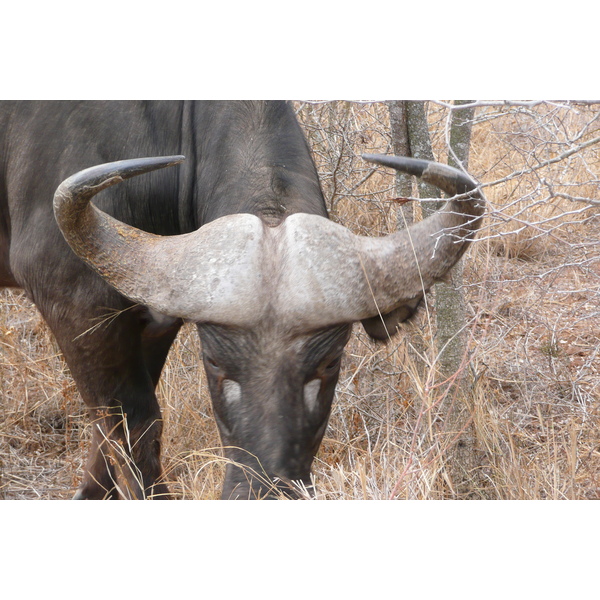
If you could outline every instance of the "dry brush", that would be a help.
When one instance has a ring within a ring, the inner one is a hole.
[[[469,171],[480,183],[489,205],[485,226],[463,261],[463,286],[467,304],[467,346],[461,368],[467,379],[469,418],[475,432],[477,457],[469,476],[471,498],[521,499],[600,498],[600,216],[600,105],[582,102],[479,102],[475,109]],[[462,497],[448,473],[446,460],[460,433],[448,430],[442,406],[463,400],[452,396],[451,378],[441,378],[438,371],[433,290],[417,317],[386,344],[372,342],[357,324],[348,345],[330,423],[314,467],[318,499],[432,499]],[[80,477],[90,426],[67,368],[44,322],[28,299],[19,291],[3,290],[0,299],[0,496],[6,498],[70,498]],[[359,234],[383,235],[395,230],[401,216],[401,202],[396,198],[394,174],[361,161],[361,153],[391,153],[389,114],[385,102],[296,102],[297,113],[310,141],[332,218]],[[165,421],[164,442],[165,466],[173,489],[180,498],[217,498],[224,468],[194,327],[185,326],[172,349],[158,388]],[[430,136],[437,161],[447,162],[449,114],[458,108],[448,101],[428,102]]]

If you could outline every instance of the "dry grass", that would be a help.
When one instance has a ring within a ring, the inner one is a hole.
[[[471,476],[471,497],[505,499],[600,498],[600,301],[600,221],[597,208],[578,198],[600,199],[600,144],[596,144],[558,160],[563,155],[599,135],[598,107],[566,108],[545,104],[533,107],[479,108],[474,127],[469,171],[482,183],[491,208],[479,241],[464,258],[464,289],[468,310],[468,348],[463,367],[468,391],[465,398],[453,396],[452,388],[439,380],[434,339],[434,297],[412,325],[386,345],[372,343],[358,325],[347,347],[331,421],[314,467],[318,499],[433,499],[457,497],[445,464],[457,436],[442,418],[447,403],[467,401],[477,457]],[[30,302],[20,292],[4,291],[0,297],[0,428],[1,494],[7,498],[70,498],[80,479],[90,427],[74,385],[47,328]],[[388,200],[394,196],[394,179],[388,172],[374,171],[360,160],[360,152],[389,152],[387,109],[383,105],[341,103],[334,105],[297,105],[315,154],[332,217],[358,233],[374,235],[394,231],[400,218],[398,205]],[[181,498],[217,499],[225,466],[199,356],[199,340],[190,325],[181,332],[171,352],[158,389],[165,417],[164,462],[173,491]],[[447,107],[431,104],[430,123],[436,157],[443,161]]]

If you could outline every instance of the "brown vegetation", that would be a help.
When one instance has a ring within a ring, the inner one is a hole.
[[[469,171],[480,182],[491,207],[483,231],[464,259],[464,291],[467,299],[469,344],[464,361],[478,455],[469,497],[503,499],[600,498],[600,218],[600,107],[596,105],[540,103],[480,106],[475,116]],[[330,424],[314,467],[318,499],[433,499],[457,497],[445,467],[445,457],[460,432],[448,431],[441,416],[443,403],[463,401],[447,395],[448,383],[437,378],[434,321],[435,293],[415,320],[387,344],[375,344],[357,324],[347,349]],[[4,290],[0,297],[0,496],[6,498],[70,498],[78,485],[90,429],[84,408],[51,334],[33,306],[20,291]],[[364,235],[382,235],[394,230],[402,216],[394,195],[394,176],[359,159],[362,152],[390,153],[388,112],[384,103],[334,103],[297,103],[298,113],[309,137],[333,219]],[[165,467],[174,492],[181,498],[217,499],[224,469],[194,328],[188,325],[180,334],[170,354],[159,388],[165,422],[164,443]],[[429,112],[432,140],[437,159],[445,163],[448,105],[431,102]]]

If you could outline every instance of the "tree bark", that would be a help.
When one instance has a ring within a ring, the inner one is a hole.
[[[464,380],[464,371],[460,371],[466,348],[465,315],[465,305],[464,294],[462,290],[462,260],[450,272],[451,282],[438,284],[435,291],[436,299],[437,331],[436,335],[440,357],[440,368],[442,376],[446,378],[458,373],[456,381],[457,386]],[[450,140],[449,165],[458,168],[468,169],[469,149],[474,109],[466,109],[453,113],[450,131]],[[467,101],[456,101],[455,106],[469,102]],[[454,158],[452,151],[456,156],[457,162]]]
[[[464,360],[466,353],[466,321],[465,302],[462,287],[462,261],[451,270],[449,283],[440,283],[435,286],[436,327],[437,368],[439,381],[448,381],[441,389],[446,393],[441,409],[445,469],[452,497],[459,498],[477,497],[475,470],[479,464],[473,421],[473,403],[466,385]],[[427,119],[426,105],[424,101],[389,102],[393,148],[395,153],[426,160],[434,160]],[[467,169],[474,109],[464,109],[453,113],[450,134],[449,164],[457,168]],[[427,183],[417,182],[418,196],[422,199],[440,198],[440,191]],[[439,202],[426,202],[420,205],[425,219],[443,205],[441,198]],[[412,346],[422,354],[424,345],[413,332],[410,337]],[[407,185],[405,181],[397,184],[397,194],[407,196]],[[456,101],[456,106],[469,101]],[[452,151],[460,163],[455,160]]]
[[[394,100],[387,103],[390,117],[390,125],[393,153],[398,156],[404,156],[408,157],[412,156],[411,152],[408,127],[407,101]],[[395,192],[397,196],[405,198],[412,196],[412,177],[402,173],[396,172]],[[401,229],[406,227],[413,223],[415,219],[413,203],[409,202],[400,206],[398,211],[397,220],[397,228]]]
[[[473,397],[468,387],[466,378],[467,366],[466,357],[467,349],[466,308],[463,287],[463,264],[460,262],[450,271],[450,282],[437,284],[435,291],[436,315],[436,337],[439,356],[439,371],[442,379],[449,382],[443,387],[447,394],[444,403],[444,423],[448,441],[454,440],[450,446],[447,456],[446,471],[449,478],[454,498],[480,498],[481,494],[477,492],[479,476],[477,472],[480,462],[480,454],[477,444],[474,422],[475,409]],[[448,163],[456,168],[467,170],[474,108],[453,112],[450,133],[450,149]],[[465,104],[470,101],[455,101],[455,105]]]

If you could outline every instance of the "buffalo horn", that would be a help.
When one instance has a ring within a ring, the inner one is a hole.
[[[55,194],[55,215],[65,238],[77,254],[126,297],[168,315],[196,321],[210,321],[233,326],[248,326],[266,316],[281,318],[303,329],[362,320],[368,332],[378,338],[413,313],[425,290],[441,279],[460,258],[481,223],[484,202],[474,181],[456,169],[436,163],[392,156],[364,155],[366,160],[417,176],[453,196],[439,212],[407,229],[379,238],[357,236],[344,227],[317,215],[293,214],[276,227],[267,227],[258,217],[248,214],[229,215],[209,223],[192,233],[165,237],[149,234],[119,222],[89,203],[94,194],[126,178],[181,162],[183,157],[137,159],[102,165],[78,173],[62,183]]]
[[[169,236],[154,235],[122,223],[90,204],[91,198],[98,192],[127,178],[182,162],[182,156],[125,160],[96,166],[77,173],[63,182],[54,194],[54,215],[65,238],[76,254],[126,297],[166,315],[200,321],[208,319],[223,323],[243,325],[256,316],[254,304],[260,268],[260,249],[263,229],[259,219],[251,215],[230,215],[188,234]]]
[[[478,190],[477,185],[467,174],[449,166],[427,161],[403,157],[380,155],[362,155],[365,160],[415,176],[439,188],[451,197],[441,209],[428,218],[407,228],[383,238],[363,238],[361,242],[361,253],[365,273],[369,280],[373,298],[377,306],[377,314],[363,321],[365,328],[373,337],[384,338],[394,331],[396,325],[412,315],[424,293],[433,284],[443,279],[452,266],[459,260],[481,224],[485,201]]]

